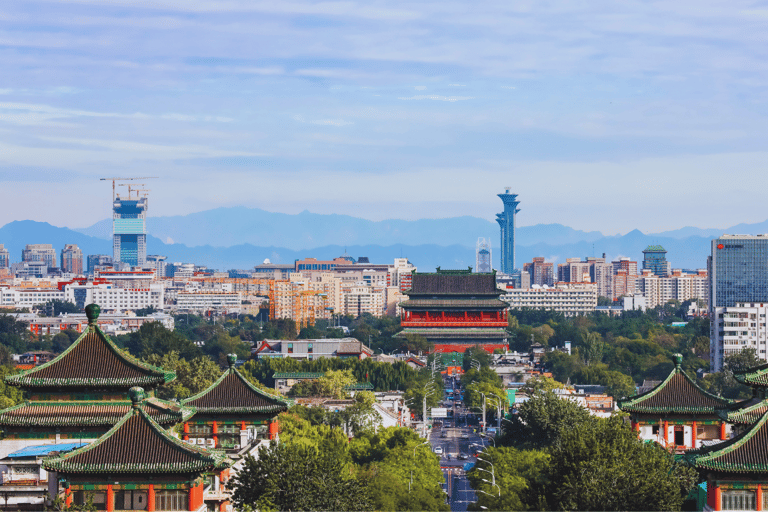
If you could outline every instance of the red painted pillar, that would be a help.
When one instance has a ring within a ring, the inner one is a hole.
[[[216,421],[214,421],[212,425],[212,432],[213,434],[217,434],[218,432],[218,426]]]
[[[697,428],[697,422],[693,420],[692,425],[691,444],[691,448],[696,448]]]
[[[664,421],[663,424],[663,439],[665,444],[669,444],[668,425],[668,421]]]
[[[188,423],[186,421],[183,426],[183,431],[186,435],[187,434],[190,432],[190,428]]]
[[[714,505],[714,510],[719,512],[722,508],[721,501],[721,490],[719,485],[715,488]]]
[[[189,511],[195,511],[199,509],[203,506],[204,502],[203,495],[203,483],[201,482],[194,486],[190,486],[189,493]]]
[[[269,440],[272,440],[276,438],[278,433],[278,422],[276,421],[271,421],[269,425]]]
[[[67,507],[71,506],[73,501],[73,499],[72,492],[70,487],[65,488],[65,503]]]
[[[228,501],[225,501],[221,503],[220,508],[219,507],[220,512],[225,512],[227,511],[227,507],[229,503]]]
[[[720,426],[720,438],[721,440],[725,440],[726,438],[726,423],[724,422],[722,422]]]
[[[113,489],[112,484],[108,484],[106,492],[106,512],[114,512],[115,508],[114,499],[114,493]]]
[[[763,503],[763,497],[762,484],[758,483],[756,493],[756,510],[758,511],[762,511],[763,509],[762,505]]]
[[[154,485],[153,484],[149,484],[148,492],[148,496],[147,511],[150,512],[154,512],[155,510],[156,502]]]
[[[246,423],[247,422],[243,421],[241,423],[241,430],[246,430]]]

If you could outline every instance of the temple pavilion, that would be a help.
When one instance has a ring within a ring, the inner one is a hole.
[[[67,350],[51,361],[35,368],[4,378],[7,384],[23,388],[28,394],[27,401],[0,412],[0,427],[2,431],[0,442],[0,457],[32,445],[46,445],[54,443],[88,443],[98,438],[109,430],[132,409],[127,395],[130,388],[141,385],[148,390],[149,397],[145,402],[144,409],[157,423],[168,428],[191,417],[194,411],[154,397],[154,388],[174,379],[176,374],[141,362],[119,349],[96,325],[100,310],[99,305],[91,304],[85,308],[89,323],[88,328]]]
[[[193,417],[185,422],[183,428],[183,439],[191,443],[231,451],[239,451],[255,441],[263,439],[274,439],[278,432],[277,415],[288,410],[288,402],[259,389],[235,369],[236,355],[230,353],[227,358],[229,367],[216,382],[200,393],[182,401],[182,406],[193,408],[197,411]]]
[[[145,394],[143,388],[135,387],[130,390],[131,405],[129,410],[111,429],[92,444],[55,458],[47,459],[42,463],[51,476],[49,485],[53,496],[63,496],[66,504],[84,505],[91,499],[98,510],[199,511],[208,510],[203,500],[207,473],[226,470],[232,462],[221,452],[211,451],[180,441],[154,420],[145,404]]]
[[[705,441],[727,439],[730,434],[730,425],[720,416],[720,412],[730,407],[731,401],[706,392],[695,383],[682,369],[682,355],[676,353],[673,358],[675,365],[668,377],[654,388],[642,394],[618,402],[620,410],[630,413],[633,428],[642,440],[652,440],[680,452],[701,447]]]
[[[497,349],[507,350],[507,316],[508,304],[499,298],[503,292],[496,287],[496,273],[472,273],[471,268],[467,270],[438,270],[434,273],[413,273],[411,288],[407,290],[408,300],[401,303],[401,326],[405,328],[397,336],[404,337],[411,334],[422,336],[435,345],[434,352],[464,352],[467,348],[478,345],[490,353]]]

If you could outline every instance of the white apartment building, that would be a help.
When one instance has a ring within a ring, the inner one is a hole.
[[[530,288],[524,289],[506,289],[505,294],[499,297],[509,303],[510,308],[541,308],[562,313],[566,316],[574,316],[594,312],[597,305],[598,290],[596,283],[559,283],[553,286],[542,286],[534,285]]]
[[[738,302],[734,307],[719,307],[713,309],[714,315],[710,340],[710,357],[714,371],[721,371],[725,358],[747,348],[755,349],[758,357],[767,360],[768,342],[766,324],[766,314],[768,314],[768,303],[752,303]]]
[[[148,286],[139,288],[118,288],[110,284],[98,284],[88,283],[83,285],[75,284],[70,284],[65,287],[66,300],[79,305],[86,305],[92,303],[98,304],[103,311],[130,311],[152,307],[161,311],[165,306],[164,301],[165,291],[164,286],[160,283],[149,284]]]
[[[636,293],[643,295],[646,300],[646,306],[650,308],[665,304],[670,300],[677,300],[681,301],[698,299],[708,302],[709,296],[709,282],[707,272],[700,269],[697,274],[684,274],[678,269],[672,271],[672,275],[668,277],[662,277],[652,274],[650,270],[643,270],[642,275],[636,279]]]
[[[202,313],[209,311],[228,312],[239,312],[242,304],[242,298],[241,294],[236,292],[216,291],[181,291],[176,294],[176,302],[174,309],[178,311],[184,311]]]
[[[365,313],[378,317],[383,316],[386,310],[386,288],[382,287],[368,286],[352,286],[343,288],[343,301],[342,314],[358,317]]]
[[[31,308],[35,306],[41,305],[53,300],[58,300],[62,301],[67,300],[65,296],[65,292],[61,291],[56,288],[0,288],[0,307],[9,309],[18,308]]]

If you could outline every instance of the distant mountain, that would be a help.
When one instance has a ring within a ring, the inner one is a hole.
[[[327,215],[304,212],[294,215],[275,213],[244,207],[214,209],[182,216],[149,217],[147,221],[148,233],[167,243],[180,243],[191,247],[198,246],[229,247],[240,244],[287,247],[295,250],[333,245],[349,246],[356,245],[373,245],[388,246],[397,244],[414,245],[433,244],[447,246],[457,244],[473,248],[479,237],[491,237],[493,245],[498,245],[499,227],[495,222],[469,216],[439,219],[401,220],[397,219],[373,221],[342,215]],[[598,232],[583,232],[558,224],[518,227],[517,236],[519,245],[529,245],[557,240],[566,243],[597,240],[604,236]],[[108,239],[111,235],[111,220],[107,219],[77,231],[86,235]]]

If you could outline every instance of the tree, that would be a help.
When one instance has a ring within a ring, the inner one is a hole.
[[[505,390],[487,381],[474,382],[465,387],[464,400],[467,407],[477,411],[482,411],[483,398],[482,394],[486,395],[486,410],[494,414],[498,413],[498,402],[495,398],[500,398],[502,402],[503,411],[508,410],[508,405]]]
[[[290,443],[276,444],[273,440],[268,447],[261,446],[258,459],[248,455],[242,470],[233,478],[231,485],[233,489],[232,500],[238,509],[248,505],[258,509],[295,510],[370,510],[371,502],[366,482],[351,475],[345,466],[348,458],[338,451],[323,451],[313,447]]]
[[[549,467],[549,455],[543,451],[531,450],[520,450],[510,447],[489,447],[478,457],[476,466],[466,473],[471,485],[476,491],[477,502],[470,504],[468,510],[478,511],[483,510],[526,510],[535,507],[544,484]]]
[[[37,310],[42,316],[54,317],[66,313],[82,313],[82,309],[72,302],[55,299],[34,307],[33,309]]]
[[[596,332],[583,332],[580,350],[585,365],[588,365],[602,362],[603,354],[605,349],[605,345],[601,339],[600,334]]]
[[[125,343],[125,347],[136,357],[146,358],[152,355],[164,355],[173,351],[178,353],[180,358],[190,360],[202,355],[200,349],[189,339],[183,336],[177,331],[170,331],[161,322],[149,322],[142,324],[138,331],[131,333]]]
[[[606,419],[592,417],[562,430],[559,442],[551,447],[548,480],[544,493],[547,510],[679,510],[686,495],[695,484],[697,476],[694,469],[675,462],[674,456],[655,443],[641,442],[619,416]]]
[[[562,389],[566,386],[550,377],[542,376],[536,376],[531,378],[521,387],[521,391],[529,395],[534,395],[544,393],[551,392],[555,389]]]
[[[158,396],[165,399],[178,398],[186,398],[202,391],[208,387],[221,376],[221,371],[218,365],[206,356],[201,356],[189,361],[182,359],[177,351],[172,351],[164,355],[153,354],[146,358],[147,363],[169,370],[173,370],[176,374],[176,379],[159,387],[157,391]]]
[[[434,345],[421,335],[415,334],[406,334],[401,343],[400,348],[404,351],[412,352],[416,353],[429,352],[434,348]]]
[[[563,431],[571,429],[575,426],[590,419],[589,413],[586,409],[574,402],[559,397],[550,391],[534,393],[530,399],[519,406],[518,415],[513,415],[511,421],[503,421],[502,436],[498,443],[505,445],[511,445],[521,448],[528,448],[541,449],[558,443]]]
[[[62,331],[53,336],[52,341],[52,348],[54,353],[60,353],[67,349],[81,334],[76,331],[69,329]]]

